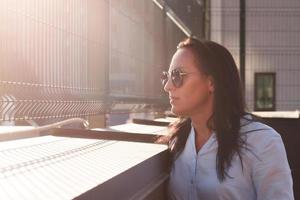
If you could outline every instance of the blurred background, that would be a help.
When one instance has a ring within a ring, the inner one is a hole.
[[[123,1],[92,0],[88,1],[78,0],[70,1],[52,0],[46,1],[32,0],[10,1],[0,0],[0,80],[1,102],[1,121],[13,124],[19,124],[32,120],[39,124],[43,124],[71,117],[83,117],[89,120],[92,126],[103,127],[107,122],[111,124],[122,123],[128,118],[130,113],[150,113],[164,110],[168,102],[164,97],[160,81],[160,74],[163,69],[167,69],[171,56],[176,48],[176,43],[186,36],[166,14],[164,10],[152,1]],[[114,117],[109,121],[110,115]]]
[[[300,0],[225,0],[54,0],[0,0],[0,125],[5,126],[40,126],[70,118],[78,117],[83,118],[90,123],[90,128],[103,128],[126,123],[131,119],[153,119],[165,116],[165,112],[169,110],[168,96],[164,92],[160,82],[160,72],[168,69],[171,58],[179,41],[189,36],[216,41],[229,49],[237,63],[244,86],[248,110],[263,117],[266,121],[280,132],[285,143],[294,179],[294,188],[298,187],[300,178],[298,153],[300,122],[299,116],[300,96]],[[295,197],[300,196],[299,192],[295,189]]]
[[[5,124],[21,124],[32,120],[39,124],[44,124],[49,122],[77,116],[87,118],[95,127],[124,123],[132,114],[148,118],[159,115],[168,109],[168,101],[159,82],[161,71],[167,69],[178,42],[188,36],[196,36],[202,39],[209,39],[225,45],[232,53],[239,67],[244,86],[249,111],[297,111],[300,106],[300,55],[300,2],[296,0],[254,0],[250,1],[230,0],[225,1],[217,0],[141,0],[92,0],[88,1],[78,0],[71,1],[53,0],[0,0],[0,67],[1,121]]]

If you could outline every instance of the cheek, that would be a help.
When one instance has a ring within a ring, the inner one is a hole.
[[[186,101],[185,104],[192,109],[193,109],[198,106],[204,104],[207,100],[209,95],[208,91],[204,88],[197,88],[199,89],[192,92],[188,95],[186,96],[185,101]]]
[[[205,87],[205,85],[200,85],[200,84],[196,86],[198,87],[189,87],[182,91],[182,94],[180,100],[172,106],[172,111],[176,114],[187,115],[195,110],[201,109],[201,107],[205,106],[209,100],[210,96],[208,87]]]
[[[206,99],[210,92],[209,93],[209,88],[205,83],[201,82],[197,83],[199,84],[192,84],[194,85],[187,90],[186,89],[185,97],[184,99],[194,105],[199,103]]]
[[[208,86],[202,83],[203,84],[199,84],[197,87],[193,87],[188,91],[187,92],[185,96],[184,101],[186,101],[187,106],[192,108],[193,109],[195,107],[200,106],[207,103],[209,101],[211,97],[211,93]]]

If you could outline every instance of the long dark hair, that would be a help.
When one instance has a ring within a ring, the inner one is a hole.
[[[245,146],[245,142],[241,137],[239,132],[241,127],[240,120],[246,114],[244,96],[242,86],[237,67],[231,54],[226,48],[212,41],[203,41],[193,38],[188,38],[179,43],[177,49],[182,49],[182,48],[191,50],[199,64],[198,66],[200,71],[212,77],[214,81],[215,93],[213,108],[213,114],[206,124],[211,129],[215,131],[218,144],[218,147],[216,159],[216,169],[219,180],[222,181],[229,175],[226,172],[230,166],[234,155],[237,154],[241,160],[242,165],[241,149]],[[191,128],[191,119],[187,118],[180,118],[178,122],[173,123],[170,128],[170,134],[160,141],[168,142],[172,155],[176,158],[183,150]]]

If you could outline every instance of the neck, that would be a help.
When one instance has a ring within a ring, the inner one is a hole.
[[[208,109],[212,107],[208,106],[206,110],[202,110],[201,112],[198,112],[191,116],[191,118],[192,124],[196,132],[196,134],[199,139],[201,138],[206,139],[212,134],[212,130],[207,126],[208,121],[212,115],[212,109]]]
[[[196,132],[197,137],[205,139],[209,138],[210,134],[211,136],[212,130],[207,126],[207,122],[209,118],[210,117],[206,117],[202,116],[204,117],[199,118],[201,117],[195,118],[191,118],[192,122],[192,124]]]

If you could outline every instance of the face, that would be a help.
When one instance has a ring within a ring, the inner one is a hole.
[[[171,75],[171,71],[178,68],[183,72],[187,74],[183,76],[183,82],[180,87],[176,87],[169,78],[164,87],[164,90],[169,93],[170,103],[172,107],[171,110],[175,115],[181,116],[190,117],[197,113],[205,112],[212,107],[214,87],[212,78],[208,75],[204,74],[198,67],[199,64],[195,58],[191,50],[183,48],[177,50],[172,59],[169,70],[168,70]]]

